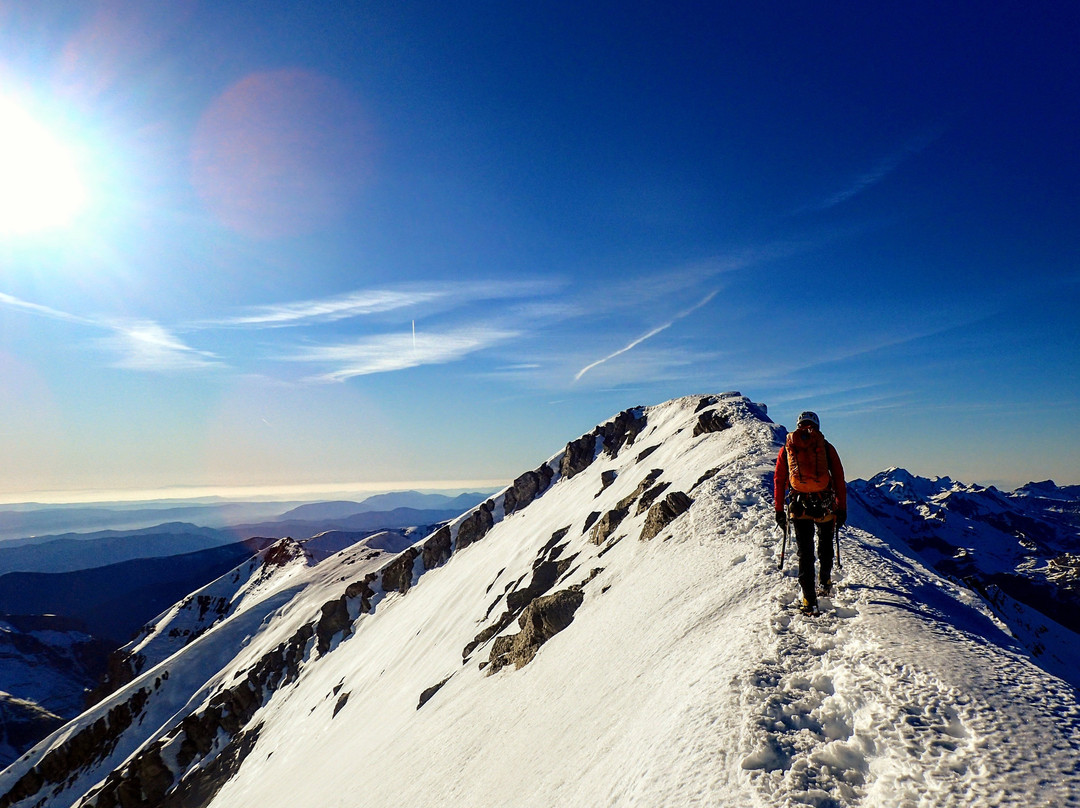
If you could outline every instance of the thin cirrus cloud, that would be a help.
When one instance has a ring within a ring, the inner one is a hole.
[[[47,318],[86,325],[99,325],[95,321],[46,306],[30,302],[5,293],[0,292],[0,304],[8,307]]]
[[[213,353],[195,349],[185,344],[159,324],[150,321],[119,322],[108,319],[82,316],[28,301],[0,292],[0,305],[49,319],[76,324],[110,332],[110,336],[98,338],[96,343],[118,356],[113,366],[133,370],[161,372],[207,368],[223,364]]]
[[[696,304],[678,313],[669,321],[654,328],[641,336],[636,338],[622,348],[611,353],[581,368],[574,377],[574,382],[578,381],[590,371],[603,364],[630,351],[646,341],[669,328],[677,322],[706,305],[717,295],[718,291],[713,291]]]
[[[397,371],[424,365],[445,364],[519,336],[515,331],[484,327],[479,327],[433,333],[380,335],[340,344],[314,347],[284,358],[293,361],[325,365],[331,369],[310,378],[312,381],[339,382],[358,376]]]
[[[220,359],[212,353],[195,349],[185,344],[157,323],[145,321],[111,325],[114,334],[98,342],[119,355],[113,366],[132,370],[164,372],[168,371],[200,369],[223,365]]]
[[[913,138],[902,148],[896,152],[885,157],[869,170],[859,175],[845,187],[817,202],[802,208],[799,212],[821,212],[836,207],[882,181],[900,167],[905,161],[921,152],[944,134],[946,128],[940,127],[928,131]]]
[[[215,321],[209,324],[229,327],[277,327],[296,326],[321,322],[331,322],[366,315],[386,312],[436,301],[448,295],[444,289],[406,291],[392,290],[362,290],[339,296],[253,308],[250,313]]]
[[[455,307],[482,300],[505,299],[531,299],[550,294],[561,285],[550,281],[482,282],[471,281],[453,284],[439,284],[394,288],[357,290],[341,295],[256,307],[243,314],[208,322],[202,325],[211,327],[270,328],[308,325],[331,322],[362,316],[433,304],[449,307]]]

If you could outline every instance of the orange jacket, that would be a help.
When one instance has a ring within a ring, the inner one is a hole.
[[[825,443],[828,460],[829,471],[832,479],[832,488],[836,496],[837,510],[846,511],[846,488],[844,472],[839,456],[832,444],[826,440]],[[774,506],[776,511],[784,511],[784,504],[787,490],[789,486],[789,473],[786,446],[780,450],[777,458],[774,476]]]

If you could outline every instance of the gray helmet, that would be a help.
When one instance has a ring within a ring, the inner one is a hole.
[[[820,428],[820,422],[817,414],[811,411],[805,411],[800,413],[797,419],[797,425],[800,425],[806,422],[812,423],[815,427]]]

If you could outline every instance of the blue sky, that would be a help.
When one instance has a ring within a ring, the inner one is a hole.
[[[1080,269],[1080,12],[1074,4],[846,3],[547,3],[53,2],[0,4],[0,117],[36,122],[28,139],[1,141],[0,186],[0,406],[0,495],[7,500],[92,492],[508,480],[620,409],[692,393],[742,390],[787,425],[801,409],[814,408],[854,478],[898,464],[918,473],[1010,486],[1038,478],[1080,484]]]

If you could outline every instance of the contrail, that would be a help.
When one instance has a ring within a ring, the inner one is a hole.
[[[684,318],[711,301],[719,291],[713,291],[697,304],[675,315],[669,322],[657,327],[631,342],[624,347],[582,368],[574,377],[574,381],[578,381],[590,370],[620,355],[629,351],[638,345],[665,330],[679,320]]]

